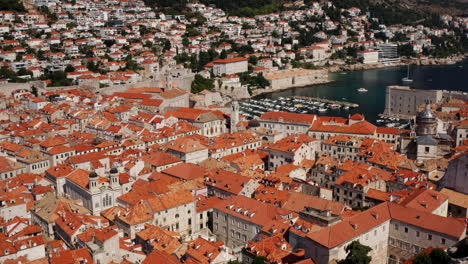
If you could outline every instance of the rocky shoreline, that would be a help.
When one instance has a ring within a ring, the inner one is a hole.
[[[402,59],[402,61],[397,63],[391,63],[363,64],[341,65],[335,65],[324,68],[331,72],[354,71],[358,71],[376,69],[394,67],[404,66],[409,64],[412,65],[424,66],[431,65],[450,65],[455,64],[464,60],[467,58],[467,53],[462,55],[455,56],[444,58],[428,58],[418,59],[414,58],[408,59]]]
[[[409,60],[409,64],[421,66],[430,65],[450,65],[455,64],[464,60],[467,58],[467,54],[462,54],[464,55],[455,56],[444,58],[439,58],[419,59],[415,59]]]
[[[329,79],[326,81],[316,82],[316,83],[300,86],[296,86],[283,88],[279,89],[257,89],[252,91],[253,94],[249,97],[251,98],[262,95],[267,94],[275,93],[288,90],[291,89],[299,88],[304,88],[317,85],[326,84],[334,82],[334,80]],[[244,98],[247,99],[249,98]]]

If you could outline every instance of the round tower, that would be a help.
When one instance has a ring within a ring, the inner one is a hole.
[[[419,136],[435,136],[437,133],[437,119],[435,115],[431,109],[429,104],[426,104],[424,109],[423,111],[418,113],[416,119],[416,135]]]

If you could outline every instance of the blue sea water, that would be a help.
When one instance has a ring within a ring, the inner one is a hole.
[[[386,87],[390,85],[403,85],[401,79],[407,76],[407,67],[390,67],[392,68],[375,69],[363,71],[357,71],[341,73],[331,73],[330,78],[334,81],[331,83],[301,88],[296,88],[274,93],[258,96],[261,98],[273,98],[293,96],[304,96],[317,97],[335,100],[346,101],[359,104],[358,108],[347,110],[330,110],[320,115],[347,117],[355,113],[360,113],[364,115],[368,121],[375,123],[378,118],[378,114],[383,112],[385,105],[385,101]],[[468,92],[468,60],[452,65],[422,66],[410,66],[410,78],[414,80],[410,86],[417,89],[440,89],[462,91]],[[362,87],[368,89],[368,93],[361,93],[356,90]]]

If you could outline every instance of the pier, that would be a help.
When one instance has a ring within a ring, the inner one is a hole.
[[[302,99],[305,100],[316,101],[329,104],[335,104],[345,106],[347,106],[351,108],[355,108],[359,107],[359,104],[352,103],[348,102],[332,100],[320,98],[303,96],[292,96],[292,98]]]

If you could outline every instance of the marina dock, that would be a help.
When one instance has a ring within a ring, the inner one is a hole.
[[[246,101],[242,101],[239,103],[240,107],[240,113],[249,119],[252,119],[261,115],[267,112],[276,112],[281,111],[286,112],[308,114],[323,114],[330,110],[339,111],[349,111],[349,109],[358,107],[358,104],[340,101],[309,97],[299,96],[293,96],[291,97],[280,97],[276,99],[272,99],[264,98],[256,100],[257,99],[251,99]]]
[[[351,108],[355,108],[359,107],[359,104],[352,103],[348,102],[332,100],[321,98],[312,97],[302,96],[292,96],[292,98],[294,98],[311,101],[315,101],[328,104],[334,104],[338,105],[347,106]]]

